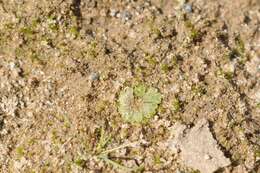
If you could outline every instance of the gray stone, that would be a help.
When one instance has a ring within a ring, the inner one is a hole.
[[[93,72],[92,72],[89,77],[89,78],[90,81],[94,81],[99,80],[100,76],[99,73]]]
[[[121,15],[123,21],[127,21],[131,19],[132,17],[131,13],[127,11],[123,11]]]
[[[190,13],[194,10],[192,10],[192,6],[189,4],[184,4],[183,7],[184,11],[188,13]]]
[[[110,15],[111,17],[115,17],[118,12],[117,10],[113,9],[110,10]]]

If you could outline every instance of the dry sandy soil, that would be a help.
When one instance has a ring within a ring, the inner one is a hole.
[[[48,0],[0,0],[0,172],[48,173],[71,172],[102,173],[114,172],[175,173],[199,173],[182,162],[178,153],[173,153],[165,145],[171,137],[172,126],[178,122],[192,128],[201,118],[208,120],[211,133],[226,158],[230,159],[231,164],[216,171],[220,173],[259,173],[260,155],[260,57],[260,0],[192,0],[188,1],[168,0]],[[157,88],[163,97],[155,116],[145,124],[125,123],[118,111],[118,96],[121,90],[127,86],[133,86],[139,83]]]

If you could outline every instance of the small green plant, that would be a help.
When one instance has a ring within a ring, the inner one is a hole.
[[[158,90],[152,87],[147,87],[144,85],[138,85],[133,88],[129,87],[127,87],[120,93],[118,103],[119,101],[119,112],[122,116],[123,118],[126,122],[135,123],[144,123],[154,116],[158,107],[158,106],[161,102],[162,97]]]
[[[97,157],[97,158],[104,161],[106,163],[111,165],[115,168],[119,169],[125,172],[137,172],[142,170],[143,168],[144,167],[140,167],[130,168],[120,164],[110,159],[107,154],[103,155],[102,154]]]
[[[101,128],[99,141],[98,142],[95,150],[96,150],[97,153],[101,152],[107,145],[111,138],[111,135],[106,133],[104,128]]]
[[[189,36],[191,40],[193,43],[200,42],[202,38],[202,32],[200,30],[196,29],[194,25],[188,20],[185,22],[185,26],[190,30],[190,36]]]
[[[107,146],[111,139],[111,135],[107,133],[103,127],[100,130],[100,136],[98,141],[94,149],[94,151],[90,156],[90,157],[95,158],[101,161],[103,161],[107,164],[112,166],[116,169],[123,170],[121,171],[128,172],[137,172],[143,169],[143,167],[141,166],[134,167],[132,168],[125,166],[118,162],[111,159],[109,155],[110,155],[110,153],[117,151],[124,148],[131,147],[135,147],[140,142],[127,143],[116,147],[111,149],[107,149]],[[86,164],[86,160],[80,157],[80,158],[75,161],[74,163],[80,167],[84,167]]]

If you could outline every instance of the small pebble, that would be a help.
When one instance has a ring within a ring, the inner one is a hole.
[[[16,66],[14,62],[11,62],[10,65],[10,69],[13,70]]]
[[[178,169],[177,169],[175,173],[184,173],[184,172]]]
[[[116,17],[119,18],[121,17],[121,13],[119,11],[117,14],[116,12]]]
[[[210,155],[206,154],[204,157],[205,160],[210,160],[212,157]]]
[[[121,15],[121,17],[123,21],[127,21],[131,19],[132,18],[132,14],[131,16],[130,12],[127,11],[123,11]]]
[[[90,81],[94,81],[99,80],[100,76],[98,73],[94,72],[90,74],[89,79]]]
[[[192,6],[189,4],[185,4],[184,3],[183,8],[185,11],[185,12],[190,13],[192,13],[193,9],[192,11]]]
[[[115,17],[116,16],[118,12],[114,9],[111,9],[109,14],[110,14],[111,17]]]

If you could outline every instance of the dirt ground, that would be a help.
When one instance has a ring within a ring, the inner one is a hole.
[[[7,173],[54,173],[79,172],[94,173],[131,172],[158,173],[198,173],[199,171],[185,165],[180,159],[179,155],[170,151],[164,144],[170,139],[172,126],[177,122],[193,127],[201,117],[209,121],[211,132],[225,156],[231,160],[231,165],[219,169],[216,173],[259,173],[260,157],[260,8],[260,0],[99,0],[54,0],[50,1],[30,0],[0,0],[0,172]],[[118,110],[118,97],[121,90],[127,86],[133,86],[140,83],[156,88],[162,94],[162,101],[155,116],[146,124],[133,124],[124,122]]]

